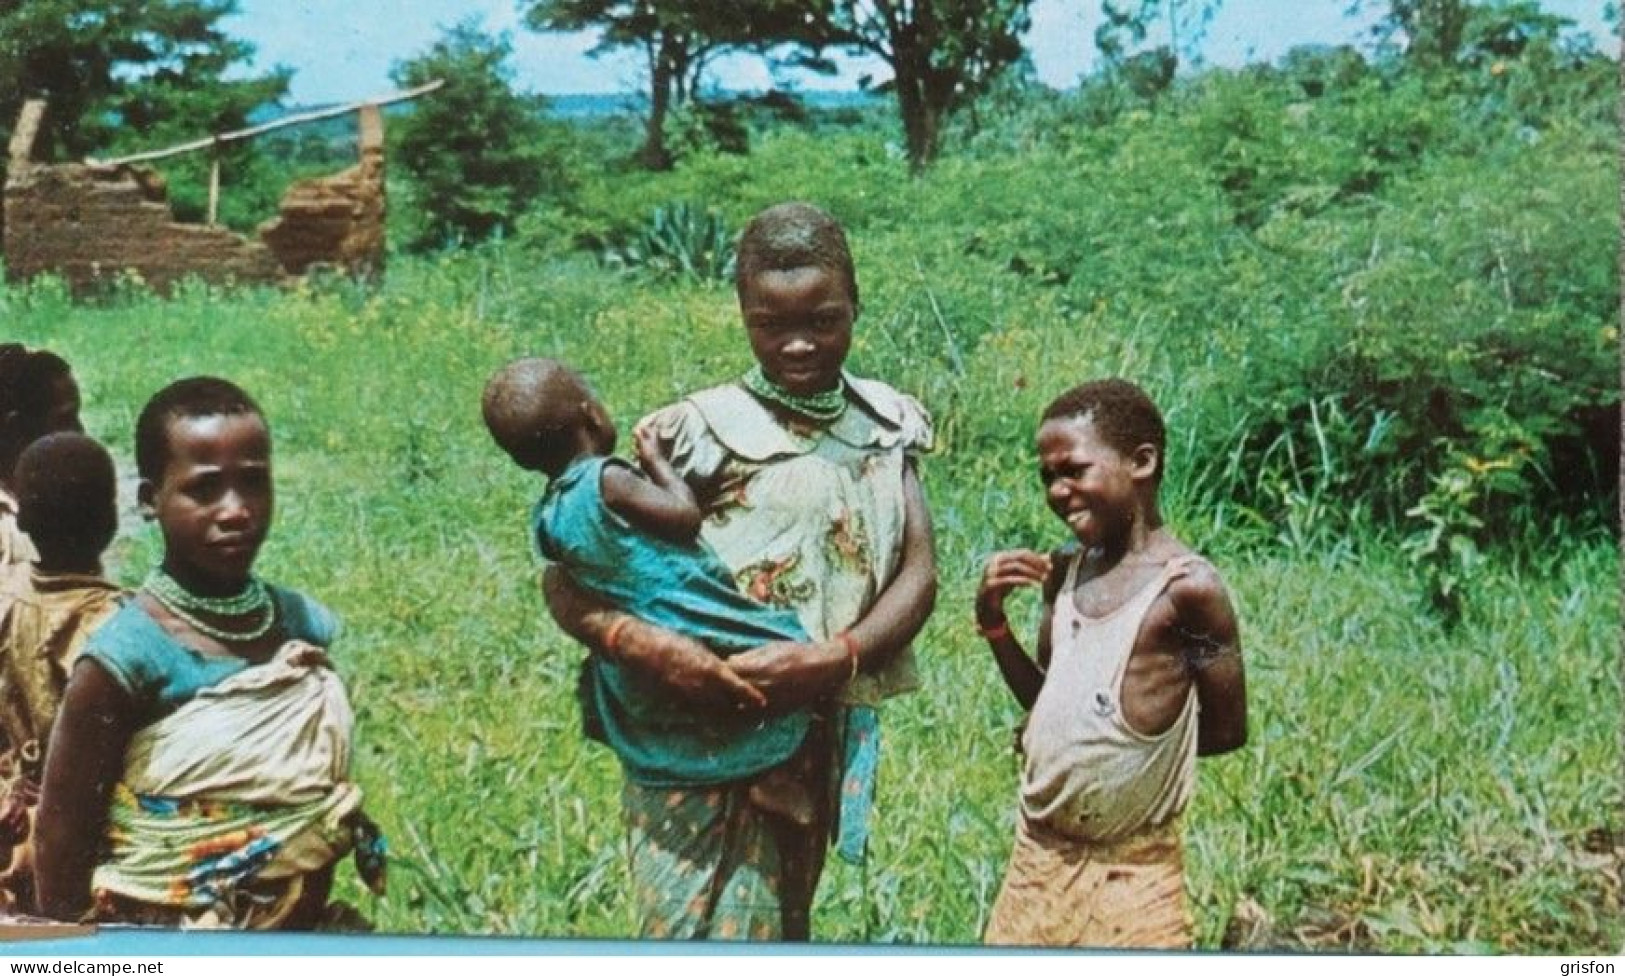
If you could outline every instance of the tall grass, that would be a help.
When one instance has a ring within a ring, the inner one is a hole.
[[[1476,577],[1454,631],[1433,622],[1410,565],[1384,535],[1317,536],[1314,492],[1283,484],[1282,504],[1302,504],[1301,531],[1274,542],[1249,534],[1247,512],[1214,513],[1201,479],[1244,476],[1221,459],[1180,454],[1196,394],[1102,309],[1081,314],[1041,288],[1013,302],[990,280],[980,322],[936,306],[928,256],[917,274],[868,281],[853,366],[920,395],[936,415],[941,449],[922,469],[937,533],[943,596],[919,643],[926,688],[887,706],[878,831],[867,871],[832,864],[821,891],[815,930],[820,940],[955,943],[976,941],[1002,873],[1014,824],[1013,705],[968,619],[979,564],[996,547],[1055,545],[1063,530],[1044,509],[1031,458],[1032,417],[1079,369],[1141,377],[1163,400],[1174,434],[1169,521],[1205,545],[1225,573],[1243,617],[1252,740],[1239,754],[1203,761],[1197,799],[1187,815],[1190,890],[1201,945],[1215,947],[1237,906],[1255,902],[1274,920],[1278,942],[1415,951],[1607,952],[1621,945],[1618,845],[1621,832],[1618,552],[1612,538],[1555,539],[1520,558],[1492,557]],[[492,448],[479,422],[478,393],[489,371],[525,352],[563,356],[587,373],[625,432],[642,412],[744,370],[748,356],[729,289],[707,285],[641,284],[580,264],[533,265],[520,249],[495,247],[461,257],[396,262],[376,293],[339,285],[280,293],[188,287],[166,302],[127,291],[98,306],[72,306],[51,282],[0,291],[8,335],[64,353],[81,377],[87,425],[130,472],[133,417],[153,390],[182,374],[215,373],[238,380],[262,401],[274,429],[278,516],[260,569],[331,604],[347,623],[337,654],[359,714],[358,776],[399,860],[390,898],[375,903],[348,877],[341,888],[387,931],[616,937],[633,931],[614,759],[580,739],[570,687],[580,652],[546,620],[524,534],[526,508],[541,489]],[[153,529],[132,526],[114,553],[119,577],[137,582],[157,553]],[[857,242],[862,270],[895,241],[880,229]],[[1303,466],[1333,463],[1312,444],[1292,444]]]

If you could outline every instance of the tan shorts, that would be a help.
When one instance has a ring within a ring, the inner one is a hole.
[[[1020,819],[1007,874],[992,911],[984,939],[987,944],[1189,949],[1193,938],[1183,890],[1183,848],[1178,820],[1146,830],[1113,844],[1097,844],[1060,835]]]

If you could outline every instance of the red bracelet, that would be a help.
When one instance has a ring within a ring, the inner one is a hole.
[[[617,642],[622,631],[631,620],[631,616],[623,614],[615,619],[606,631],[603,640],[603,646],[606,651],[613,652],[617,650]]]
[[[859,656],[857,643],[848,630],[844,630],[835,634],[835,638],[845,649],[851,665],[851,673],[849,677],[849,681],[856,678],[859,668]]]
[[[1010,636],[1008,620],[1004,619],[992,626],[984,626],[978,621],[975,626],[979,635],[988,640],[994,640],[1006,638]]]

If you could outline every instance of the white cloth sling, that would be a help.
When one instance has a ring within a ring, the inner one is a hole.
[[[342,684],[319,647],[291,640],[267,663],[246,668],[205,689],[171,715],[136,732],[127,751],[123,778],[113,795],[108,828],[110,857],[96,868],[91,887],[151,904],[175,906],[229,906],[237,890],[250,881],[289,878],[332,864],[352,846],[347,818],[361,806],[361,790],[348,780],[354,717]]]

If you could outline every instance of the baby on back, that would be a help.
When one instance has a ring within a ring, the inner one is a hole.
[[[694,638],[724,658],[773,641],[808,641],[807,634],[793,611],[761,604],[742,593],[721,561],[699,538],[703,515],[692,492],[646,430],[633,433],[640,468],[612,456],[617,434],[607,411],[578,374],[555,360],[532,358],[513,362],[493,374],[482,397],[483,418],[494,440],[520,467],[546,475],[549,483],[531,516],[531,536],[540,555],[566,569],[576,584],[629,615]],[[786,765],[805,739],[810,719],[806,712],[702,714],[673,700],[652,676],[636,672],[607,657],[593,656],[584,664],[580,689],[586,733],[610,745],[634,782],[651,787],[694,787],[757,779],[751,798],[761,808],[801,822],[812,819],[807,791],[789,776]]]

